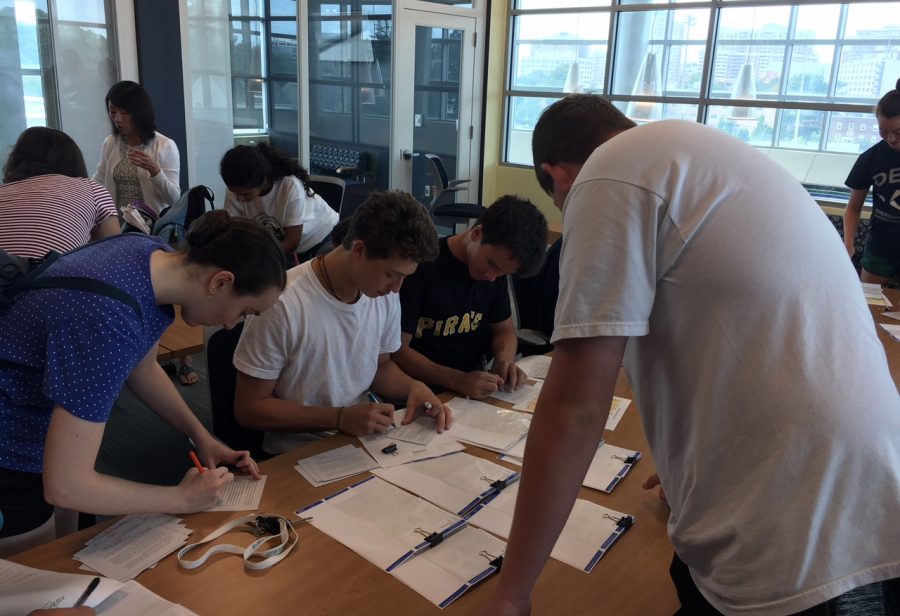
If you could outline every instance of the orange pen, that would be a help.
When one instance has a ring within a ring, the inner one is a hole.
[[[199,472],[202,473],[206,471],[206,468],[203,466],[195,452],[192,450],[189,451],[189,456],[192,461]]]

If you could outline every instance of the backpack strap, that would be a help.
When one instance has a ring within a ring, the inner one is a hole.
[[[28,281],[21,290],[36,288],[58,288],[84,291],[104,295],[119,301],[131,307],[139,319],[143,319],[141,306],[133,296],[113,285],[102,281],[90,278],[77,277],[47,276]]]

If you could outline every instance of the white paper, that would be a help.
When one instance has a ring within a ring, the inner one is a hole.
[[[25,614],[35,609],[47,609],[63,607],[72,607],[96,576],[56,572],[37,569],[0,559],[0,610],[2,614]],[[85,606],[94,607],[122,586],[121,582],[100,577],[100,583],[85,602]]]
[[[417,495],[447,510],[462,515],[480,502],[481,499],[493,492],[491,482],[505,480],[517,475],[516,472],[487,460],[465,453],[455,453],[450,455],[387,469],[376,469],[371,472],[377,476]]]
[[[311,483],[316,487],[364,472],[376,467],[377,463],[362,449],[349,444],[338,448],[316,455],[299,460],[295,468]]]
[[[96,607],[96,614],[104,616],[129,616],[151,614],[155,616],[197,616],[195,613],[181,605],[172,603],[150,591],[134,580],[128,582]]]
[[[521,359],[515,363],[526,373],[528,377],[535,379],[545,379],[548,373],[552,358],[546,355],[533,355]]]
[[[884,324],[880,323],[879,326],[883,328],[889,335],[893,340],[900,342],[900,325],[888,324]]]
[[[532,383],[527,382],[523,384],[517,389],[511,392],[499,391],[489,394],[491,398],[509,403],[515,408],[519,406],[527,406],[539,396],[541,390],[542,382],[537,381]]]
[[[493,450],[503,452],[514,444],[526,434],[530,425],[530,415],[507,410],[482,402],[460,398],[453,398],[445,405],[451,408],[453,415],[453,424],[448,433],[459,440]]]
[[[459,591],[490,569],[488,560],[481,552],[499,555],[505,550],[505,543],[480,530],[467,528],[460,518],[428,502],[377,478],[373,477],[320,501],[313,506],[296,510],[295,515],[310,518],[311,524],[385,571],[423,542],[425,535],[452,526],[459,526],[460,530],[448,536],[436,547],[424,550],[391,570],[391,574],[430,601],[442,607]]]
[[[422,446],[427,446],[438,435],[436,420],[429,416],[422,416],[418,417],[407,425],[401,425],[403,415],[395,413],[396,426],[392,431],[392,438],[398,440]]]
[[[205,511],[253,511],[258,509],[260,500],[265,486],[267,477],[262,475],[258,481],[249,476],[235,476],[232,482],[226,485],[216,505]]]
[[[455,452],[464,450],[464,446],[445,432],[435,436],[427,446],[418,445],[401,441],[394,440],[394,431],[390,430],[386,432],[358,437],[365,449],[375,460],[378,465],[383,468],[389,468],[415,461],[441,456]],[[396,445],[396,451],[392,453],[383,453],[383,449],[391,445]]]
[[[179,518],[163,514],[128,515],[86,542],[86,546],[72,557],[103,575],[123,582],[131,579],[186,543],[191,531],[184,526]]]
[[[551,553],[552,557],[576,568],[589,572],[609,547],[622,531],[616,522],[626,515],[582,499],[576,499],[573,509]],[[486,530],[502,537],[508,538],[511,528],[519,484],[513,484],[467,519],[470,524]]]
[[[609,493],[632,467],[634,464],[625,461],[632,456],[639,455],[636,451],[601,443],[592,460],[582,484],[587,487]],[[525,438],[499,458],[503,460],[514,464],[521,465],[524,454],[525,444]]]
[[[604,429],[612,431],[616,428],[624,413],[630,404],[632,400],[614,396],[611,403],[610,410]],[[517,404],[513,407],[515,410],[533,413],[535,410],[542,384],[541,382],[537,387],[537,393],[530,399],[524,402]]]
[[[882,311],[881,316],[888,317],[893,319],[900,320],[900,312],[894,312],[883,312]]]

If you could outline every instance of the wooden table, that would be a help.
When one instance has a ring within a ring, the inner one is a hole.
[[[204,351],[204,335],[202,326],[193,326],[186,323],[181,316],[180,307],[175,306],[175,320],[163,334],[159,342],[157,350],[157,360],[163,361],[195,354]]]
[[[247,572],[237,556],[216,556],[199,570],[181,570],[172,554],[136,580],[163,597],[201,614],[221,615],[258,613],[267,615],[296,614],[398,616],[441,613],[438,608],[395,579],[312,526],[299,525],[300,543],[285,560],[265,572]],[[534,614],[573,614],[670,615],[679,607],[667,571],[673,552],[666,533],[667,507],[656,499],[656,494],[641,489],[642,480],[656,469],[633,401],[615,431],[606,434],[609,443],[641,451],[644,457],[610,495],[582,487],[580,497],[637,517],[635,525],[617,542],[589,574],[550,559],[534,591]],[[295,460],[357,440],[342,434],[264,462],[261,466],[268,478],[259,511],[292,516],[292,511],[359,480],[359,476],[315,489],[292,468]],[[13,561],[35,567],[76,573],[78,564],[70,556],[105,525],[99,525],[12,557]],[[184,516],[195,542],[224,522],[244,514],[237,512],[214,512]],[[448,614],[472,614],[487,597],[496,583],[496,575],[475,588],[444,610]],[[632,398],[625,376],[620,374],[616,395]],[[469,452],[498,462],[495,453],[471,446]],[[249,534],[228,535],[222,540],[249,543]]]

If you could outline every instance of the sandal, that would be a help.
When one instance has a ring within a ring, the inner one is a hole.
[[[190,386],[195,384],[199,381],[199,377],[197,373],[193,368],[193,367],[187,364],[182,364],[178,373],[181,384],[185,386]]]

